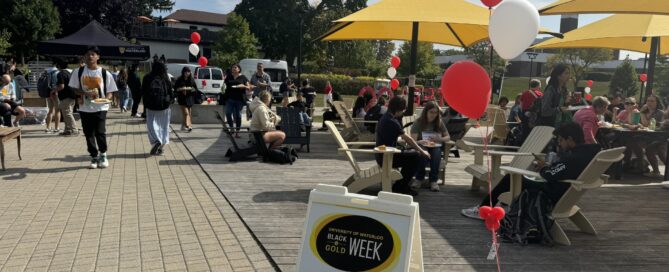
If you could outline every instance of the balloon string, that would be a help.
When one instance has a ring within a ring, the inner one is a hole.
[[[491,208],[493,207],[492,200],[492,188],[491,157],[489,153],[489,142],[488,138],[490,126],[490,116],[488,116],[488,122],[486,125],[485,133],[486,134],[482,135],[483,141],[483,149],[487,164],[488,188],[489,200],[489,204]],[[499,255],[499,248],[497,242],[497,237],[496,230],[492,230],[492,246],[495,247],[496,261],[498,272],[501,272],[501,265]],[[495,124],[497,116],[494,111],[490,111],[494,115],[492,118],[492,123]],[[484,133],[481,130],[480,133]]]

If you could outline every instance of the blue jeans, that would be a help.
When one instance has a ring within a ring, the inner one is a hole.
[[[438,179],[438,173],[440,165],[442,155],[442,151],[443,147],[433,147],[435,148],[422,147],[430,154],[431,158],[429,159],[420,157],[420,163],[418,169],[416,173],[416,179],[421,181],[425,179],[425,168],[429,165],[430,166],[429,179],[430,182],[436,182]]]
[[[305,112],[300,112],[299,114],[300,120],[300,124],[307,126],[311,126],[312,121],[308,114]]]
[[[127,88],[123,89],[118,90],[119,94],[120,106],[123,108],[127,109],[131,108],[133,103],[132,98],[130,94],[130,90]]]
[[[233,121],[235,125],[236,123],[237,132],[240,129],[242,121],[241,113],[242,109],[245,104],[243,101],[234,100],[229,98],[226,102],[225,110],[227,122],[229,127],[232,128],[233,126]]]

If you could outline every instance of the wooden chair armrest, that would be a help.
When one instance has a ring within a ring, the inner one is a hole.
[[[568,179],[566,180],[558,180],[561,182],[568,183],[576,185],[583,185],[583,182],[581,181]]]
[[[485,155],[489,155],[508,156],[533,156],[533,153],[527,153],[515,152],[501,151],[491,150],[487,152],[484,152]]]
[[[516,174],[537,178],[542,178],[540,174],[537,172],[527,170],[508,166],[501,166],[500,169],[502,171],[511,174]]]
[[[517,150],[521,147],[514,146],[494,145],[487,145],[487,148],[490,149],[513,149]],[[479,144],[473,143],[466,141],[462,140],[462,142],[468,146],[468,147],[476,149],[483,149],[485,146],[483,144]]]
[[[374,142],[346,142],[347,145],[356,145],[361,146],[359,145],[369,146],[373,146],[377,144]]]
[[[372,154],[379,153],[371,149],[350,149],[339,148],[338,151],[341,152],[345,152],[347,151],[351,152],[360,153]]]

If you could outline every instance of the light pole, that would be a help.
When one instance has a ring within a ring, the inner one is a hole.
[[[303,23],[304,11],[300,12],[300,16],[299,37],[299,41],[298,62],[298,76],[297,74],[298,81],[298,85],[300,85],[302,81],[301,82],[302,62],[302,53],[303,33]]]
[[[528,86],[531,81],[533,76],[533,61],[538,55],[538,53],[532,52],[526,52],[527,55],[530,60],[530,68],[528,84]]]

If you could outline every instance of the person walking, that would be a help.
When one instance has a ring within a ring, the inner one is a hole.
[[[239,131],[242,123],[241,114],[242,109],[246,103],[245,97],[246,95],[246,90],[250,89],[249,81],[245,76],[241,74],[241,67],[237,64],[233,64],[231,67],[231,75],[225,78],[226,90],[226,104],[225,108],[226,114],[226,119],[230,128],[236,125],[236,130],[235,137],[240,139]]]
[[[329,101],[330,103],[333,101],[333,97],[332,92],[333,92],[333,88],[330,81],[326,81],[326,85],[324,89],[323,104],[323,105],[327,107]]]
[[[151,72],[144,77],[142,84],[142,96],[144,100],[145,111],[147,119],[147,126],[149,142],[152,146],[150,153],[152,155],[162,155],[164,146],[169,143],[170,105],[173,98],[173,92],[171,83],[167,74],[166,64],[159,62],[153,62]]]
[[[300,91],[302,93],[306,100],[307,110],[307,114],[311,117],[313,113],[314,109],[314,100],[316,95],[316,91],[310,84],[310,83],[309,79],[306,79],[302,81],[302,87]]]
[[[181,76],[176,80],[174,87],[177,93],[177,101],[180,106],[183,117],[183,119],[181,127],[181,131],[192,131],[192,107],[195,103],[195,95],[198,90],[197,86],[194,80],[189,67],[184,67],[181,72]]]
[[[56,77],[55,91],[60,101],[58,109],[61,111],[65,124],[65,130],[58,135],[65,136],[75,136],[79,133],[76,127],[73,111],[76,100],[76,96],[72,88],[68,85],[71,77],[71,72],[67,68],[67,63],[61,61],[57,65],[59,72]]]
[[[116,82],[119,92],[118,90],[119,103],[120,103],[119,107],[121,112],[126,112],[130,106],[128,105],[131,99],[130,94],[128,87],[128,74],[126,69],[122,68],[116,78]]]
[[[51,91],[46,99],[47,103],[48,111],[46,118],[46,126],[45,133],[59,133],[60,115],[60,111],[58,110],[60,101],[57,94],[56,87],[56,83],[57,77],[59,70],[56,63],[54,61],[54,67],[47,69],[47,73],[52,76],[48,77],[50,81],[48,86],[51,87]],[[51,126],[53,122],[53,129],[51,129]]]
[[[132,64],[128,74],[128,86],[130,90],[132,97],[133,102],[132,104],[131,117],[141,117],[141,114],[138,113],[138,109],[140,102],[142,98],[142,94],[141,90],[142,88],[142,84],[138,72],[138,64]]]
[[[83,104],[80,105],[79,112],[86,141],[89,153],[91,157],[90,167],[91,169],[108,167],[106,131],[106,125],[107,113],[110,107],[110,99],[112,99],[112,94],[117,91],[117,87],[111,73],[107,71],[98,65],[98,61],[100,58],[100,49],[96,46],[88,47],[84,55],[86,65],[73,71],[73,76],[71,76],[68,85],[75,90],[75,93],[83,96]],[[96,100],[106,98],[106,101]]]

